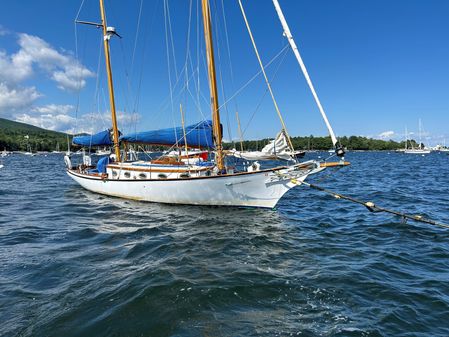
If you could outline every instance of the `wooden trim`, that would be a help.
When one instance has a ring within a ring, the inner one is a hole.
[[[258,171],[248,172],[240,172],[232,174],[215,175],[207,176],[203,176],[180,178],[154,179],[107,179],[95,178],[88,174],[79,173],[74,170],[67,169],[68,174],[71,174],[85,179],[96,180],[108,181],[115,182],[136,182],[157,181],[161,182],[172,181],[182,181],[200,179],[212,179],[223,178],[227,177],[248,175],[255,174],[262,174],[279,171],[284,169],[288,169],[288,166],[280,166],[270,169],[266,169]],[[309,164],[299,164],[294,167],[301,168],[306,168]]]
[[[152,168],[130,167],[123,167],[111,165],[109,165],[106,167],[113,169],[127,171],[145,172],[154,173],[179,173],[196,172],[200,172],[210,170],[210,168],[206,167],[198,169],[168,169]]]

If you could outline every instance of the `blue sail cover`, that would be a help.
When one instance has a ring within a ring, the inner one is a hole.
[[[177,144],[181,146],[185,145],[183,131],[182,127],[178,127],[174,128],[170,128],[134,133],[121,136],[120,140],[125,142],[134,143],[140,143],[156,145],[164,145],[171,146]],[[214,147],[212,135],[212,121],[207,120],[185,127],[187,145],[191,147],[212,148]]]
[[[93,135],[75,136],[73,139],[72,143],[76,145],[85,146],[106,146],[113,145],[113,143],[111,139],[110,132],[109,130],[106,130]]]

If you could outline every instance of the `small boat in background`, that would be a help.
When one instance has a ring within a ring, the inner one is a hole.
[[[430,154],[431,150],[424,147],[421,141],[421,119],[419,119],[419,141],[418,148],[414,147],[412,142],[410,141],[411,148],[408,148],[408,132],[406,127],[405,134],[405,138],[406,136],[405,142],[405,146],[404,153],[407,154],[422,154],[420,155]]]
[[[102,148],[104,149],[97,149],[95,153],[95,155],[100,156],[109,155],[111,154],[111,150],[106,148]]]

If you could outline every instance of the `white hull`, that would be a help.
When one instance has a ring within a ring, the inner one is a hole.
[[[68,175],[87,190],[106,195],[143,201],[176,204],[231,206],[274,207],[282,196],[290,189],[300,183],[309,175],[322,170],[319,165],[305,170],[292,167],[228,175],[179,179],[159,179],[137,180],[111,179],[80,173],[75,170],[67,170]]]
[[[409,150],[405,150],[404,153],[409,154],[430,154],[431,151],[430,150],[418,149],[407,149]]]

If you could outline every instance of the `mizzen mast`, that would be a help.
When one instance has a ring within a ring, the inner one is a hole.
[[[222,133],[219,110],[216,78],[214,56],[212,36],[212,30],[210,14],[209,0],[202,0],[202,12],[207,55],[208,73],[211,101],[213,125],[213,129],[216,151],[216,161],[217,167],[221,172],[224,168],[224,159],[222,145]]]
[[[101,25],[103,30],[104,44],[104,49],[106,69],[107,74],[109,95],[111,114],[112,119],[113,135],[113,140],[116,159],[117,163],[121,161],[120,154],[119,138],[119,134],[117,125],[116,110],[115,105],[114,90],[112,76],[112,72],[110,60],[109,47],[109,40],[112,35],[116,35],[114,27],[107,27],[106,17],[105,12],[104,4],[104,0],[99,0],[100,4],[101,18],[102,22]]]

